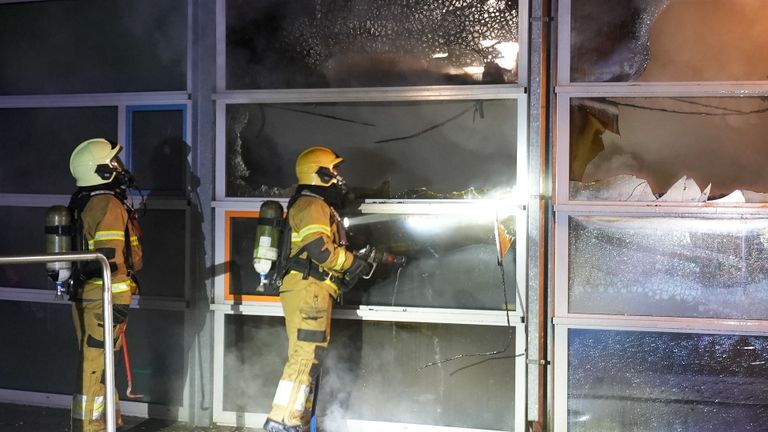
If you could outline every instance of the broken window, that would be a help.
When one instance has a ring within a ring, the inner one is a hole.
[[[753,0],[615,0],[607,2],[603,0],[571,0],[571,82],[618,82],[641,81],[666,82],[689,81],[763,81],[768,79],[768,57],[761,55],[768,47],[768,35],[763,29],[768,16],[768,10],[762,2]]]
[[[706,432],[763,430],[768,416],[768,398],[765,391],[768,381],[765,371],[768,358],[768,338],[755,336],[577,329],[569,329],[568,334],[568,382],[567,423],[569,432],[608,431],[695,431]]]
[[[606,98],[571,98],[570,119],[570,196],[571,200],[705,202],[768,202],[768,172],[765,168],[768,152],[765,139],[768,134],[768,100],[763,97],[610,97]]]
[[[681,317],[763,319],[768,315],[768,219],[682,217],[570,216],[569,223],[568,291],[570,313]]]
[[[274,0],[266,1],[228,0],[226,8],[227,89],[260,89],[485,84],[517,83],[519,44],[518,0],[396,0],[347,0],[341,1],[319,0]]]
[[[509,190],[516,184],[518,120],[517,100],[362,103],[284,104],[227,105],[226,181],[226,195],[232,197],[290,197],[296,182],[295,161],[300,152],[311,146],[326,146],[345,158],[339,169],[357,198],[406,199],[483,198]]]

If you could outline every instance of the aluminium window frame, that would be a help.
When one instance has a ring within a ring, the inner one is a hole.
[[[136,107],[154,107],[158,110],[175,109],[182,111],[185,142],[191,135],[190,120],[191,112],[189,95],[184,92],[155,92],[151,93],[115,93],[15,96],[0,96],[0,109],[104,107],[116,107],[117,141],[124,145],[126,154],[130,154],[131,144],[127,128],[130,122],[128,117]],[[189,418],[191,403],[188,379],[186,380],[180,406],[171,406],[135,401],[120,401],[123,414],[142,417],[157,417],[172,420],[183,420]],[[136,296],[132,298],[131,308],[154,311],[167,311],[184,312],[186,321],[188,300],[191,296],[190,263],[190,243],[187,239],[185,243],[185,264],[184,297],[158,297]],[[71,404],[71,395],[16,390],[0,388],[0,402],[19,403],[30,405],[69,408]],[[27,207],[44,208],[68,203],[70,196],[62,194],[43,194],[1,193],[0,205],[11,207]],[[0,300],[67,305],[72,304],[68,300],[56,299],[51,290],[36,288],[0,287]],[[148,205],[148,209],[184,211],[185,236],[188,240],[191,234],[189,206],[184,196],[156,199]],[[190,346],[185,346],[185,352],[189,352]],[[132,199],[140,198],[132,194]]]
[[[228,104],[357,102],[513,99],[517,101],[518,138],[517,143],[517,183],[523,187],[528,182],[527,159],[528,100],[526,87],[528,80],[528,2],[519,2],[519,41],[518,84],[447,86],[436,86],[254,90],[226,90],[226,0],[216,0],[216,91],[213,95],[215,106],[215,162],[214,171],[215,187],[212,205],[214,212],[214,263],[224,263],[225,214],[230,211],[259,211],[260,203],[271,198],[257,197],[247,198],[226,196],[226,108]],[[393,322],[411,322],[507,326],[507,316],[516,333],[515,353],[524,353],[527,345],[527,335],[522,308],[526,303],[528,212],[522,211],[516,218],[518,233],[523,235],[517,239],[516,277],[522,299],[508,288],[508,292],[521,302],[515,311],[487,311],[452,309],[370,306],[361,306],[356,309],[338,309],[334,311],[334,319],[351,319]],[[218,273],[214,276],[214,295],[210,309],[213,314],[213,418],[215,424],[262,426],[267,414],[223,411],[223,390],[224,322],[226,315],[235,314],[270,316],[283,316],[280,303],[259,301],[238,303],[224,300],[224,276]],[[526,423],[526,356],[519,356],[515,362],[515,432],[524,432]],[[352,426],[359,431],[428,431],[440,432],[467,431],[482,432],[476,429],[450,428],[425,425],[408,425],[385,422],[356,422]],[[401,211],[410,207],[425,205],[415,200],[395,204],[383,204]]]
[[[704,97],[768,96],[768,83],[748,83],[742,84],[701,82],[703,83],[605,84],[572,85],[557,87],[556,123],[556,136],[565,138],[555,143],[555,195],[553,231],[554,239],[554,265],[553,280],[554,304],[553,314],[554,336],[554,355],[552,411],[554,432],[564,432],[568,431],[567,412],[568,379],[567,375],[568,355],[567,335],[570,328],[593,328],[623,330],[665,331],[687,333],[713,333],[768,336],[768,320],[757,320],[675,317],[652,317],[593,314],[577,314],[568,312],[568,220],[570,216],[588,215],[623,216],[711,217],[768,216],[766,204],[752,203],[613,202],[609,201],[579,201],[569,199],[569,163],[570,99],[580,97]]]
[[[554,149],[554,213],[553,234],[554,260],[552,281],[554,302],[553,317],[554,335],[553,394],[551,398],[553,427],[554,432],[568,431],[567,410],[568,388],[568,330],[586,328],[592,329],[658,331],[698,334],[719,334],[768,336],[768,320],[632,316],[593,314],[577,314],[568,312],[568,220],[570,216],[590,215],[627,216],[707,217],[768,216],[766,204],[741,203],[624,202],[571,200],[569,184],[570,154],[570,103],[572,98],[623,97],[735,97],[768,96],[768,82],[670,82],[570,83],[570,55],[571,33],[570,13],[572,0],[561,0],[558,27],[558,45],[560,49],[557,66],[558,77],[556,89],[555,134]]]
[[[523,87],[505,86],[485,86],[472,90],[454,87],[381,88],[259,91],[243,91],[219,93],[213,96],[216,103],[216,187],[215,200],[212,204],[215,210],[215,263],[223,263],[225,258],[225,223],[228,211],[249,211],[258,212],[261,204],[271,198],[259,197],[225,197],[226,167],[226,106],[237,103],[271,103],[366,102],[500,99],[515,100],[517,104],[518,137],[517,144],[517,181],[524,191],[527,180],[527,96]],[[339,309],[334,311],[334,319],[357,319],[390,322],[410,322],[507,326],[507,316],[516,332],[516,353],[525,352],[527,337],[522,306],[526,304],[527,244],[527,211],[521,209],[516,214],[516,232],[523,235],[516,238],[516,282],[519,292],[508,289],[508,294],[516,296],[517,310],[508,312],[449,308],[426,308],[362,305],[354,309]],[[268,413],[237,413],[223,410],[224,315],[233,314],[283,316],[280,303],[259,301],[237,302],[224,299],[224,274],[214,274],[214,302],[211,306],[214,316],[214,387],[213,414],[215,423],[227,425],[239,425],[244,415],[246,425],[260,426]],[[489,203],[493,200],[441,200],[441,202],[416,200],[372,200],[364,204],[366,211],[387,213],[436,214],[441,206],[446,211],[454,211],[478,205],[478,202]],[[526,356],[519,356],[515,362],[515,431],[524,431],[526,417]],[[394,430],[451,431],[458,429],[424,425],[418,426],[384,422],[349,421],[362,431]],[[481,432],[479,430],[457,428],[461,430]]]

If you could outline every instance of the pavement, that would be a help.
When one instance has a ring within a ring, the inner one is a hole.
[[[70,432],[70,413],[68,409],[28,406],[9,404],[0,404],[0,432]],[[118,432],[263,432],[262,428],[229,427],[223,426],[199,427],[191,426],[185,423],[162,420],[123,416],[125,425]]]

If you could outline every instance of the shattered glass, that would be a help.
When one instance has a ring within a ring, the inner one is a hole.
[[[512,100],[365,103],[279,104],[240,104],[227,106],[226,171],[226,196],[231,197],[290,197],[295,187],[295,161],[300,152],[311,146],[327,146],[345,159],[338,169],[353,192],[351,200],[372,199],[478,199],[511,191],[516,182],[517,148],[517,100]]]
[[[671,0],[614,0],[607,2],[603,0],[572,0],[571,7],[571,82],[620,82],[637,80],[645,70],[650,60],[650,28],[658,15]]]
[[[768,34],[764,30],[768,12],[762,0],[611,0],[571,0],[571,82],[640,82],[765,81],[768,58],[762,54],[768,46]]]
[[[756,336],[575,329],[570,329],[568,337],[568,430],[574,432],[615,431],[649,432],[674,431],[718,432],[723,431],[763,432],[768,421],[768,397],[765,390],[768,386],[768,338]]]
[[[768,134],[768,100],[764,97],[613,97],[609,98],[575,98],[571,100],[569,153],[570,161],[570,198],[576,200],[691,202],[768,202],[768,172],[765,168],[768,152],[765,139]]]
[[[519,43],[518,27],[519,9],[517,0],[342,0],[272,0],[266,1],[228,0],[227,8],[227,88],[232,89],[255,89],[432,85],[501,84],[517,82]]]
[[[586,216],[570,216],[569,221],[569,263],[568,267],[569,313],[651,316],[750,319],[764,319],[768,314],[768,219],[722,218]]]

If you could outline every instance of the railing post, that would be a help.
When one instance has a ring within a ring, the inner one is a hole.
[[[114,357],[113,346],[113,314],[112,303],[111,272],[107,258],[103,254],[88,252],[90,253],[62,253],[19,256],[0,256],[0,264],[13,264],[44,263],[62,261],[99,261],[102,269],[103,287],[103,315],[104,361],[105,401],[106,405],[105,409],[106,431],[115,432],[116,428],[115,409]]]

